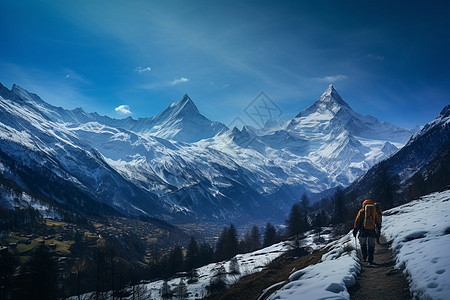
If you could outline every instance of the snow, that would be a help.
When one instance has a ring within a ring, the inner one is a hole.
[[[450,190],[442,192],[431,194],[399,207],[384,212],[382,231],[386,238],[391,241],[396,260],[397,267],[404,267],[406,273],[411,281],[411,290],[417,299],[448,299],[450,292],[450,236],[449,232],[450,224]]]
[[[262,249],[249,253],[236,255],[235,257],[239,266],[240,274],[227,274],[225,279],[228,285],[238,281],[241,277],[262,271],[272,261],[294,247],[291,241],[284,241]],[[206,287],[208,286],[215,272],[220,266],[224,266],[227,273],[230,269],[230,260],[217,263],[212,263],[197,269],[199,282],[187,284],[187,290],[189,294],[186,299],[198,299],[207,295]],[[139,288],[144,291],[147,296],[151,294],[151,299],[157,300],[161,299],[160,292],[164,280],[159,280],[154,282],[138,284]],[[326,246],[326,244],[318,244],[314,243],[315,233],[309,232],[301,242],[301,247],[309,247],[312,251]],[[167,281],[172,290],[177,286],[180,281],[180,276]],[[88,299],[92,293],[82,295],[81,299]],[[329,233],[320,235],[326,240],[330,238]],[[71,297],[75,300],[78,297]],[[132,299],[131,295],[128,299]],[[130,291],[133,289],[131,286]]]
[[[320,263],[312,265],[291,274],[289,278],[289,282],[273,294],[267,299],[271,300],[282,299],[286,300],[307,299],[311,300],[318,299],[351,299],[346,287],[356,284],[356,277],[360,271],[360,264],[357,257],[355,242],[351,232],[340,239],[329,244],[330,251],[323,255]]]
[[[0,206],[7,209],[14,209],[19,208],[23,209],[32,208],[38,210],[42,217],[46,218],[61,219],[60,215],[54,208],[43,202],[42,202],[35,198],[24,192],[17,192],[0,184]],[[0,163],[0,169],[2,166]]]
[[[258,272],[264,269],[266,265],[284,253],[291,248],[290,242],[282,242],[271,246],[251,253],[243,254],[238,254],[236,258],[239,266],[240,274],[228,274],[226,278],[227,283],[231,284],[239,280],[241,277]],[[206,295],[206,286],[208,286],[217,268],[222,264],[228,272],[229,269],[230,261],[226,261],[219,263],[213,263],[197,269],[199,276],[199,280],[197,283],[189,284],[188,286],[189,297],[186,299],[197,299],[196,295],[202,296]],[[146,289],[152,292],[152,298],[156,300],[160,299],[159,292],[162,285],[163,281],[157,281],[151,283],[146,286]],[[173,287],[177,285],[180,279],[176,278],[168,281],[169,285]]]
[[[388,241],[392,241],[392,247],[396,261],[396,268],[403,268],[411,282],[410,287],[415,299],[448,299],[450,292],[450,190],[443,192],[431,194],[420,199],[387,211],[383,215],[383,227],[382,232]],[[323,255],[321,262],[293,273],[289,278],[289,282],[267,299],[273,300],[278,299],[325,299],[351,299],[346,288],[356,283],[356,277],[361,269],[355,248],[355,241],[350,233],[329,245],[330,251]]]
[[[388,241],[392,241],[392,246],[396,262],[396,268],[403,268],[411,282],[410,286],[414,299],[447,299],[450,294],[450,243],[450,190],[434,193],[393,209],[384,212],[382,233]],[[282,287],[267,298],[271,300],[280,299],[286,300],[295,299],[351,299],[347,288],[355,284],[357,276],[361,269],[356,250],[357,246],[351,232],[341,238],[326,245],[315,245],[312,233],[302,240],[302,245],[316,249],[330,249],[322,257],[320,262],[297,271],[293,271],[286,282],[277,283],[261,292],[264,294],[273,287]],[[236,256],[241,274],[234,275],[228,274],[226,281],[231,284],[243,276],[260,271],[271,261],[285,252],[290,248],[289,242],[283,242],[254,252]],[[199,279],[197,283],[187,285],[189,294],[188,299],[194,299],[205,295],[206,287],[209,283],[215,270],[222,264],[229,271],[229,261],[207,265],[198,269]],[[151,293],[152,299],[160,299],[160,291],[163,281],[157,281],[138,285],[147,295]],[[173,278],[167,282],[173,289],[179,282],[180,278]],[[86,298],[90,294],[86,294],[81,298]]]
[[[151,197],[157,196],[173,211],[178,211],[181,197],[187,199],[184,209],[192,211],[200,217],[209,218],[213,215],[223,215],[223,203],[245,191],[250,191],[256,195],[254,200],[262,201],[273,196],[275,200],[269,204],[286,211],[302,193],[318,193],[337,186],[347,186],[377,162],[391,154],[394,148],[386,146],[391,144],[400,149],[411,132],[378,121],[372,117],[359,115],[346,104],[332,86],[311,106],[290,122],[271,120],[262,130],[246,127],[241,130],[227,130],[225,125],[209,120],[200,113],[194,103],[187,95],[154,117],[135,120],[129,118],[118,120],[87,113],[80,109],[70,111],[51,106],[36,96],[16,86],[11,93],[3,91],[0,97],[0,142],[5,149],[15,149],[10,145],[20,145],[48,159],[49,168],[53,170],[65,169],[68,173],[61,175],[96,192],[102,179],[115,171],[130,184],[144,191]],[[97,151],[101,154],[98,163],[112,168],[111,173],[104,170],[97,172],[92,167],[81,162],[82,157],[91,157]],[[132,207],[126,203],[130,199],[123,198],[110,200],[137,213],[153,213],[141,207]],[[232,204],[226,214],[230,217],[243,215],[239,207],[247,207],[248,203],[238,202]],[[279,199],[276,193],[287,186],[295,192],[287,199]],[[366,130],[375,133],[376,139],[364,137]],[[17,150],[6,153],[19,161]]]

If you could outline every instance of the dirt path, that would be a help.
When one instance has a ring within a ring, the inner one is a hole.
[[[352,300],[388,299],[399,300],[407,299],[411,299],[409,289],[409,285],[401,270],[394,268],[395,264],[392,253],[390,248],[390,244],[385,241],[383,237],[380,240],[380,244],[376,244],[374,259],[374,264],[370,265],[363,264],[361,273],[357,278],[357,282],[355,286],[348,289]]]

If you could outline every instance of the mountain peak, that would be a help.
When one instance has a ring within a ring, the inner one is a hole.
[[[154,117],[147,119],[133,127],[133,130],[145,133],[159,137],[184,142],[195,142],[207,138],[214,137],[217,133],[227,130],[226,126],[220,123],[211,121],[201,114],[194,103],[186,93],[180,100],[171,104],[164,110]]]
[[[0,82],[0,91],[8,91],[9,93],[9,89],[7,88]]]
[[[11,87],[11,91],[17,94],[29,94],[29,92],[23,88],[16,84],[13,84],[12,89]]]
[[[338,93],[337,92],[333,85],[331,83],[326,90],[325,93],[330,94],[334,92]]]
[[[333,103],[337,104],[342,107],[345,107],[350,108],[350,107],[341,97],[337,91],[331,83],[321,96],[316,102],[315,104],[318,103],[323,103],[327,104],[328,103]]]
[[[446,105],[448,106],[445,106],[443,110],[441,112],[439,116],[441,118],[445,118],[450,116],[450,105]]]
[[[189,97],[187,93],[186,94],[185,93],[180,101],[181,102],[193,102],[190,97]]]
[[[0,96],[12,99],[13,98],[17,96],[0,82]]]
[[[342,108],[352,111],[351,107],[343,100],[337,91],[331,83],[323,94],[319,98],[316,102],[305,110],[299,113],[295,118],[297,118],[309,115],[312,113],[318,112],[322,114],[327,112],[331,112],[332,116],[333,115],[337,114]]]
[[[182,114],[185,115],[194,113],[195,114],[200,114],[199,110],[198,109],[195,104],[187,94],[186,94],[177,102],[172,103],[166,110],[166,113],[170,112],[171,115],[178,115]]]
[[[45,103],[46,104],[40,97],[35,94],[28,92],[27,90],[16,84],[13,84],[11,91],[13,93],[19,97],[21,99],[27,103],[33,105],[37,104],[41,105]]]

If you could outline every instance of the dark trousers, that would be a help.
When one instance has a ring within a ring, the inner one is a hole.
[[[373,262],[374,256],[375,240],[377,239],[373,236],[360,236],[359,239],[361,247],[363,258],[365,261],[368,257],[368,261],[370,262]]]

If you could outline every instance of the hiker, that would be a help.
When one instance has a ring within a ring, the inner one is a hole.
[[[353,234],[355,238],[359,230],[359,238],[361,246],[363,258],[364,262],[368,259],[369,264],[373,262],[374,257],[375,239],[377,238],[377,234],[376,229],[380,232],[381,228],[381,219],[377,212],[376,206],[374,201],[370,200],[365,200],[362,205],[362,209],[359,211],[357,216],[355,220]]]

